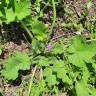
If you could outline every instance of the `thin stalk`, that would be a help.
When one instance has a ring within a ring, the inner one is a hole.
[[[33,36],[29,29],[26,27],[23,21],[21,21],[21,24],[22,26],[27,32],[30,37],[31,41],[33,38]]]
[[[49,36],[52,34],[53,29],[55,25],[56,19],[56,9],[55,2],[56,1],[52,0],[53,12],[53,21],[52,25]]]
[[[41,11],[42,13],[46,7],[49,6],[50,0],[48,0],[47,4],[45,5]]]
[[[30,96],[31,88],[32,88],[33,80],[37,67],[36,65],[33,71],[33,74],[32,74],[29,86],[29,88],[27,96]]]

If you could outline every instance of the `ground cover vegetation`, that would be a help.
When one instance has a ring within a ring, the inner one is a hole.
[[[96,96],[96,13],[96,0],[1,0],[0,3],[0,92],[1,96]]]

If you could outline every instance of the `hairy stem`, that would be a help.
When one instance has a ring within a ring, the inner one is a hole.
[[[53,12],[53,21],[52,25],[49,36],[52,34],[53,29],[55,25],[56,19],[56,11],[55,2],[56,1],[52,0]]]

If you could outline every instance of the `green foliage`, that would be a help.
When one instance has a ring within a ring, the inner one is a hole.
[[[96,51],[96,49],[95,42],[89,44],[85,44],[87,43],[83,40],[83,38],[79,36],[76,37],[75,36],[72,44],[68,49],[69,54],[68,59],[69,57],[69,62],[70,62],[76,66],[79,67],[84,67],[85,63],[84,65],[85,61],[87,63],[91,63],[92,62],[92,58],[94,55]]]
[[[52,86],[53,85],[58,84],[58,83],[56,79],[56,74],[55,76],[52,72],[52,69],[50,68],[45,68],[43,74],[45,78],[45,82],[49,83],[48,84],[48,86]]]
[[[33,39],[32,42],[32,49],[34,54],[40,54],[44,49],[44,44],[43,43],[39,43],[41,42],[35,39]]]
[[[31,27],[32,29],[31,30],[37,40],[38,39],[40,41],[44,41],[45,38],[46,40],[47,36],[47,31],[48,31],[46,26],[40,21],[36,20],[35,19],[32,23]]]
[[[3,22],[8,23],[16,21],[19,21],[25,18],[27,17],[25,16],[29,16],[31,12],[30,7],[30,1],[28,0],[19,0],[21,1],[15,0],[11,0],[13,1],[9,0],[5,1],[6,0],[2,1],[1,0],[0,9],[0,22],[2,23]]]
[[[90,70],[89,66],[92,66],[93,68],[93,69],[95,68],[91,65],[95,64],[94,63],[93,57],[94,57],[96,53],[95,54],[96,50],[96,42],[90,42],[89,44],[85,42],[87,41],[82,38],[84,37],[79,36],[75,36],[73,39],[72,45],[70,46],[69,47],[67,51],[68,51],[68,59],[70,63],[79,68],[79,70],[81,70],[80,74],[81,73],[82,74],[81,79],[79,77],[78,79],[82,80],[79,82],[76,80],[77,81],[76,84],[75,88],[76,90],[76,96],[96,96],[92,94],[95,94],[91,92],[93,90],[89,89],[91,88],[87,86],[91,85],[87,82],[91,79],[88,78],[92,78],[89,76],[91,76],[91,72],[95,73],[94,72],[94,70],[93,71],[90,72],[89,68]],[[90,94],[92,95],[89,95]]]
[[[91,80],[91,76],[95,79],[96,78],[92,76],[92,74],[96,75],[94,73],[96,69],[95,64],[95,59],[92,58],[95,56],[96,48],[96,43],[94,42],[90,42],[88,43],[82,36],[78,35],[72,38],[72,42],[70,46],[69,44],[69,47],[66,47],[59,42],[54,43],[52,49],[48,52],[47,50],[46,52],[46,47],[43,53],[43,57],[41,54],[38,54],[38,58],[34,60],[36,60],[34,64],[36,64],[42,68],[43,68],[43,78],[45,82],[45,86],[47,87],[48,85],[49,91],[50,92],[51,92],[50,90],[54,90],[51,88],[53,88],[52,86],[56,87],[60,83],[60,79],[66,86],[66,88],[68,88],[75,89],[76,91],[75,95],[78,96],[95,96],[93,90],[95,86],[90,84],[95,81],[93,80]],[[92,86],[92,90],[90,87],[88,86]],[[93,81],[90,83],[90,80]],[[93,68],[94,70],[91,69]],[[75,82],[75,87],[74,85]]]
[[[40,83],[35,84],[32,86],[30,96],[38,96],[44,93],[44,92],[46,89],[45,90],[46,85],[45,87],[45,81],[43,79],[38,82]],[[45,95],[43,95],[43,96],[44,96]]]
[[[36,0],[35,3],[35,8],[37,13],[40,13],[40,8],[41,4],[39,3],[43,0]]]
[[[58,85],[62,82],[66,86],[64,87],[70,89],[75,89],[74,96],[94,96],[95,92],[94,90],[96,89],[94,84],[95,77],[94,77],[96,70],[96,61],[95,54],[96,46],[95,42],[90,42],[88,43],[82,36],[78,35],[72,38],[72,44],[66,47],[59,42],[54,43],[52,49],[53,50],[47,51],[47,50],[45,46],[40,47],[39,48],[38,43],[35,43],[35,46],[31,47],[34,49],[35,53],[33,53],[32,64],[33,65],[37,65],[38,67],[38,68],[42,69],[43,72],[40,73],[40,78],[43,78],[39,80],[36,80],[33,76],[33,85],[31,89],[31,93],[29,93],[33,96],[38,96],[43,94],[46,92],[51,92],[55,94],[56,94],[58,90]],[[9,80],[15,80],[18,76],[18,71],[21,70],[25,70],[30,68],[30,60],[28,56],[24,53],[19,53],[17,52],[16,54],[8,59],[8,63],[6,64],[4,69],[1,72],[4,77]],[[37,41],[33,41],[36,42],[38,42],[44,44],[40,41],[35,39],[33,39]],[[39,52],[36,52],[36,50],[39,50]],[[59,51],[59,47],[60,45],[60,49]],[[43,50],[40,49],[43,48]],[[38,89],[37,90],[37,91],[34,90]],[[62,52],[61,50],[62,48]]]
[[[32,78],[32,83],[30,96],[44,96],[49,93],[56,94],[58,94],[59,88],[58,90],[58,86],[62,83],[66,89],[71,90],[75,90],[73,93],[74,96],[95,96],[96,94],[96,55],[96,41],[92,41],[92,39],[96,37],[96,21],[95,19],[91,22],[87,20],[89,15],[88,11],[93,5],[91,1],[87,3],[86,10],[85,9],[82,16],[81,16],[79,21],[75,20],[76,18],[72,9],[67,6],[65,6],[64,10],[66,16],[70,16],[70,18],[66,23],[62,23],[61,27],[62,26],[66,29],[76,29],[78,35],[74,36],[72,40],[71,44],[66,45],[62,44],[65,42],[57,40],[54,44],[54,41],[48,40],[48,29],[43,22],[40,21],[42,16],[40,15],[43,15],[41,9],[41,2],[43,6],[45,3],[45,1],[39,0],[35,0],[35,7],[36,15],[35,17],[31,17],[31,12],[30,8],[31,2],[30,0],[4,0],[0,1],[0,23],[6,22],[4,23],[8,24],[12,22],[18,22],[26,18],[24,21],[24,27],[28,33],[32,35],[31,37],[32,41],[31,43],[32,47],[32,52],[29,58],[28,54],[18,52],[15,54],[9,57],[5,66],[4,65],[5,68],[1,71],[1,75],[5,77],[6,79],[10,80],[14,80],[18,77],[20,69],[21,70],[29,70],[30,68],[31,63],[39,69],[40,69],[40,77],[36,78],[34,72],[34,76]],[[79,34],[84,31],[84,27],[85,29],[90,30],[91,36],[90,34],[91,39],[90,42],[86,42],[88,41]],[[56,19],[56,13],[55,4],[54,0],[52,0],[54,9],[54,15],[52,27],[52,32]],[[52,48],[50,48],[50,51],[47,47],[47,44],[51,44]],[[2,52],[2,50],[1,49],[0,52],[0,56]],[[32,62],[30,62],[30,58],[31,59]],[[72,15],[73,17],[72,19],[71,17]]]
[[[47,26],[46,27],[44,23],[36,18],[28,17],[28,18],[26,18],[25,22],[22,27],[26,27],[29,28],[27,29],[27,33],[29,31],[30,33],[27,34],[32,34],[32,36],[35,38],[32,38],[33,39],[33,42],[32,43],[34,43],[32,45],[38,42],[38,44],[42,45],[42,44],[40,44],[41,43],[41,40],[43,42],[47,40],[47,36],[48,36],[48,27]],[[33,47],[36,45],[33,46]],[[24,25],[24,24],[26,24]],[[39,43],[40,42],[40,43]]]
[[[76,82],[75,88],[76,90],[76,95],[79,96],[92,96],[90,95],[89,94],[87,87],[84,83],[83,81],[79,81],[81,82]]]
[[[21,70],[26,70],[30,69],[30,60],[27,54],[18,52],[15,52],[17,53],[13,56],[10,56],[8,60],[6,65],[5,66],[5,67],[2,71],[1,73],[3,77],[4,76],[6,79],[11,80],[15,80],[18,76],[18,71]]]
[[[61,44],[57,42],[58,43],[54,43],[53,45],[52,52],[54,54],[62,54],[64,52],[65,48],[64,44],[63,47]]]

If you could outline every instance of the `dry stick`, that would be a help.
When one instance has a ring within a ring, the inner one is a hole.
[[[33,74],[32,74],[29,86],[28,95],[26,96],[30,96],[31,89],[33,82],[33,80],[37,67],[36,65],[33,71]]]

